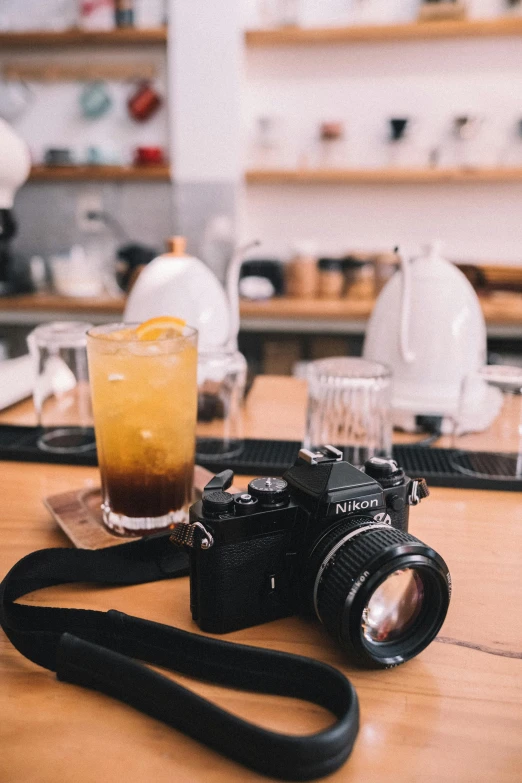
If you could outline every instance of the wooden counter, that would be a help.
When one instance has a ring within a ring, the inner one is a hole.
[[[286,297],[278,297],[267,301],[257,302],[241,301],[241,328],[245,331],[317,332],[362,333],[374,304],[374,299],[354,299],[346,298],[337,300],[307,299],[297,299]],[[90,298],[71,298],[46,294],[0,298],[0,324],[33,324],[48,320],[56,320],[60,318],[78,318],[100,323],[118,319],[123,312],[124,299],[106,297]],[[522,335],[522,295],[515,293],[497,293],[480,299],[488,329],[490,335]]]
[[[452,571],[454,593],[447,620],[437,641],[414,660],[397,669],[379,672],[352,670],[337,647],[320,626],[293,617],[231,634],[228,639],[312,656],[339,667],[353,680],[361,702],[361,729],[351,760],[328,780],[349,783],[517,783],[522,779],[522,596],[520,575],[522,558],[522,497],[515,493],[433,489],[431,497],[412,510],[411,531],[443,553]],[[5,783],[174,783],[240,783],[267,780],[223,758],[177,732],[105,696],[57,681],[54,675],[23,658],[0,633],[0,782]],[[17,559],[37,548],[68,545],[40,501],[46,495],[98,483],[96,469],[27,464],[1,463],[3,509],[0,518],[0,574],[4,574]],[[32,595],[26,600],[43,604],[105,609],[112,608],[197,631],[189,616],[187,579],[126,588],[56,587]],[[317,707],[294,700],[232,691],[175,677],[179,681],[231,711],[269,728],[291,732],[311,732],[328,724],[329,716]],[[300,438],[303,432],[305,387],[293,378],[258,378],[247,403],[246,425],[249,436]],[[1,419],[15,421],[16,410],[4,413]]]

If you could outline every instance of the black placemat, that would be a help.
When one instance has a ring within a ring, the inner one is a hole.
[[[431,486],[513,491],[522,491],[522,477],[515,474],[522,468],[515,455],[486,452],[475,452],[408,445],[395,445],[392,454],[410,476],[424,476]],[[245,439],[242,452],[234,457],[222,458],[197,459],[198,464],[215,473],[229,467],[239,474],[252,475],[281,475],[295,460],[302,443],[295,441],[280,441],[260,439]],[[79,453],[71,452],[62,454],[44,451],[37,445],[40,438],[49,430],[39,427],[0,425],[0,459],[22,461],[95,466],[97,462],[96,451]]]

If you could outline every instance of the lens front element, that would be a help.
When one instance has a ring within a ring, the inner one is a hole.
[[[410,629],[420,613],[424,597],[424,589],[422,579],[414,569],[408,568],[395,571],[383,581],[373,594],[363,612],[362,619],[362,624],[364,636],[369,642],[389,642],[397,640]]]

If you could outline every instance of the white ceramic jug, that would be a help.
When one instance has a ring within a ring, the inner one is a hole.
[[[436,242],[412,262],[403,258],[401,272],[394,275],[385,286],[378,298],[367,328],[364,349],[364,357],[389,365],[393,373],[393,393],[394,425],[414,431],[416,415],[430,415],[453,416],[458,405],[463,381],[476,373],[486,362],[486,326],[478,298],[473,288],[461,271],[441,256]],[[486,384],[478,381],[473,396],[475,423],[471,428],[480,429],[486,427],[498,412],[499,401],[492,397]]]
[[[224,289],[215,275],[202,261],[185,253],[186,240],[182,237],[174,237],[169,242],[169,251],[151,261],[140,274],[128,297],[124,318],[125,322],[141,322],[152,317],[169,315],[182,318],[199,331],[199,347],[204,350],[227,344],[230,337],[231,318],[229,304]]]

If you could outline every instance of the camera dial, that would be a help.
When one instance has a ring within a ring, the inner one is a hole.
[[[232,510],[234,503],[234,496],[227,492],[219,490],[208,492],[204,492],[203,497],[203,509],[206,513],[215,514],[226,514]]]
[[[288,504],[289,497],[289,491],[287,482],[284,479],[271,477],[265,478],[258,478],[251,481],[248,487],[249,493],[258,500],[261,505],[274,507]]]
[[[403,469],[399,467],[395,460],[378,457],[372,457],[365,463],[364,470],[366,474],[377,481],[384,488],[401,485],[405,476]]]
[[[256,511],[258,504],[258,500],[249,493],[244,493],[235,497],[234,506],[235,514],[240,516],[247,515]]]

